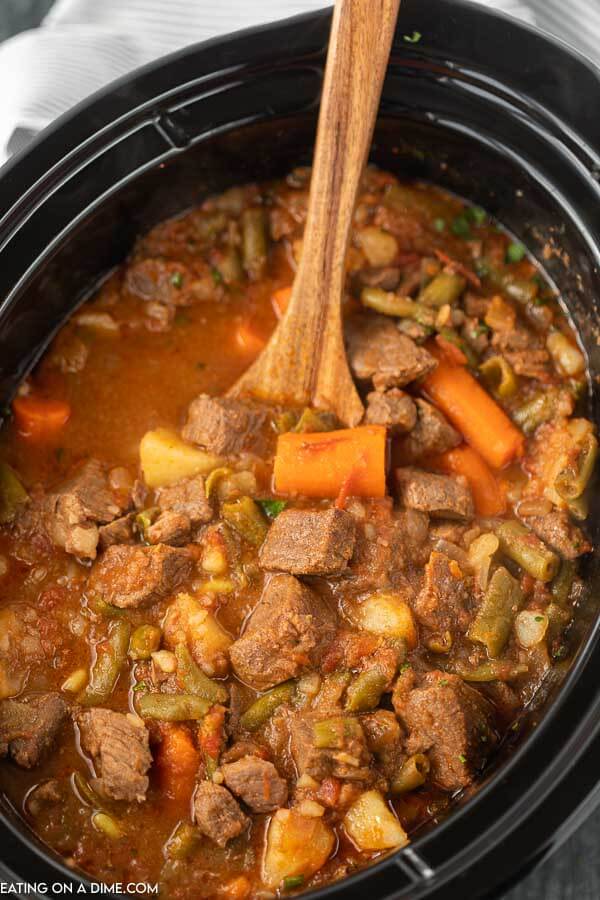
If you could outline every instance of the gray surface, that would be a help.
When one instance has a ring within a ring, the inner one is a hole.
[[[594,814],[558,852],[507,894],[502,900],[572,900],[598,900],[600,896],[600,855],[598,847],[600,840],[600,810]],[[0,40],[27,28],[35,27],[52,5],[53,0],[0,0]]]

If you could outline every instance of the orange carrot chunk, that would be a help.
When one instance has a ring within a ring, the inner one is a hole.
[[[271,298],[273,308],[278,319],[282,318],[288,307],[290,300],[293,287],[289,286],[278,289],[274,292]]]
[[[384,497],[386,488],[385,466],[386,458],[386,429],[382,426],[364,426],[356,428],[316,433],[288,433],[281,435],[278,439],[274,468],[275,491],[285,494],[298,494],[315,498],[335,498],[341,496]]]
[[[194,788],[201,757],[189,733],[185,727],[165,722],[161,729],[162,738],[156,754],[156,769],[160,786],[166,796],[170,799],[181,804],[189,803]]]
[[[500,469],[524,454],[524,437],[501,408],[465,367],[451,363],[433,343],[428,349],[438,360],[438,367],[423,380],[423,391],[462,434],[465,439],[492,468]]]
[[[65,401],[46,399],[32,395],[16,396],[13,402],[13,412],[19,433],[24,437],[32,439],[42,439],[51,437],[65,425],[71,414],[70,405]]]
[[[446,474],[453,475],[463,475],[468,481],[472,494],[477,514],[483,516],[494,516],[503,514],[506,510],[506,498],[504,490],[499,481],[479,454],[465,443],[458,447],[427,460],[428,465]]]

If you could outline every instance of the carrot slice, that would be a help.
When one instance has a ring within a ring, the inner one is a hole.
[[[502,409],[484,389],[465,367],[451,363],[434,343],[427,347],[438,360],[438,367],[423,380],[423,391],[462,434],[465,439],[483,458],[493,468],[500,469],[524,454],[524,437]]]
[[[279,289],[274,292],[271,298],[273,308],[278,319],[282,318],[288,307],[292,292],[292,286],[288,286]]]
[[[506,510],[506,496],[502,485],[479,454],[465,443],[460,446],[427,460],[427,464],[433,468],[450,475],[463,475],[467,480],[471,489],[477,514],[483,516],[494,516],[503,514]]]
[[[278,438],[274,469],[275,491],[286,494],[293,493],[309,497],[334,498],[350,489],[353,496],[376,497],[385,497],[386,428],[382,426],[363,426],[352,429],[315,433],[285,433]]]
[[[47,399],[30,395],[22,395],[16,397],[13,402],[13,411],[18,430],[22,436],[33,440],[51,437],[65,425],[71,414],[71,406],[65,401]]]
[[[188,731],[182,726],[169,723],[162,726],[161,731],[162,739],[156,754],[156,768],[160,785],[166,796],[177,803],[188,803],[193,792],[201,757]]]

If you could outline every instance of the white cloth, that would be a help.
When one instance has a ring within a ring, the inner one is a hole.
[[[0,111],[0,164],[60,114],[105,84],[141,65],[186,45],[245,27],[322,8],[328,0],[203,0],[57,0],[41,27],[21,33],[0,46],[0,84],[4,85]],[[600,33],[600,0],[477,0],[555,32],[591,53],[596,52]]]

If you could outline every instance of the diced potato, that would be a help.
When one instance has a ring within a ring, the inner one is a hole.
[[[291,809],[279,809],[271,819],[267,837],[267,845],[263,863],[263,881],[268,888],[275,890],[280,887],[284,878],[302,875],[307,879],[324,865],[333,850],[335,839],[332,830],[318,817],[306,817]]]
[[[398,252],[398,244],[396,238],[390,234],[377,227],[372,226],[368,226],[359,231],[357,236],[357,240],[370,265],[375,267],[390,265],[395,258]]]
[[[140,463],[146,484],[151,488],[155,488],[175,483],[181,479],[199,474],[206,475],[223,462],[219,457],[184,442],[175,432],[168,429],[160,428],[146,433],[140,443]]]
[[[383,592],[372,595],[355,607],[355,617],[358,625],[368,631],[385,636],[404,639],[409,649],[415,648],[418,640],[417,631],[412,612],[409,606],[398,594],[391,592]]]
[[[195,661],[208,676],[227,674],[229,664],[228,651],[233,639],[222,627],[213,614],[208,611],[190,594],[180,593],[167,611],[163,624],[164,642],[168,648],[174,650],[178,644],[186,643]]]
[[[408,843],[408,836],[379,791],[371,790],[364,793],[350,806],[343,820],[346,832],[358,849],[362,851],[375,851],[403,847]]]

